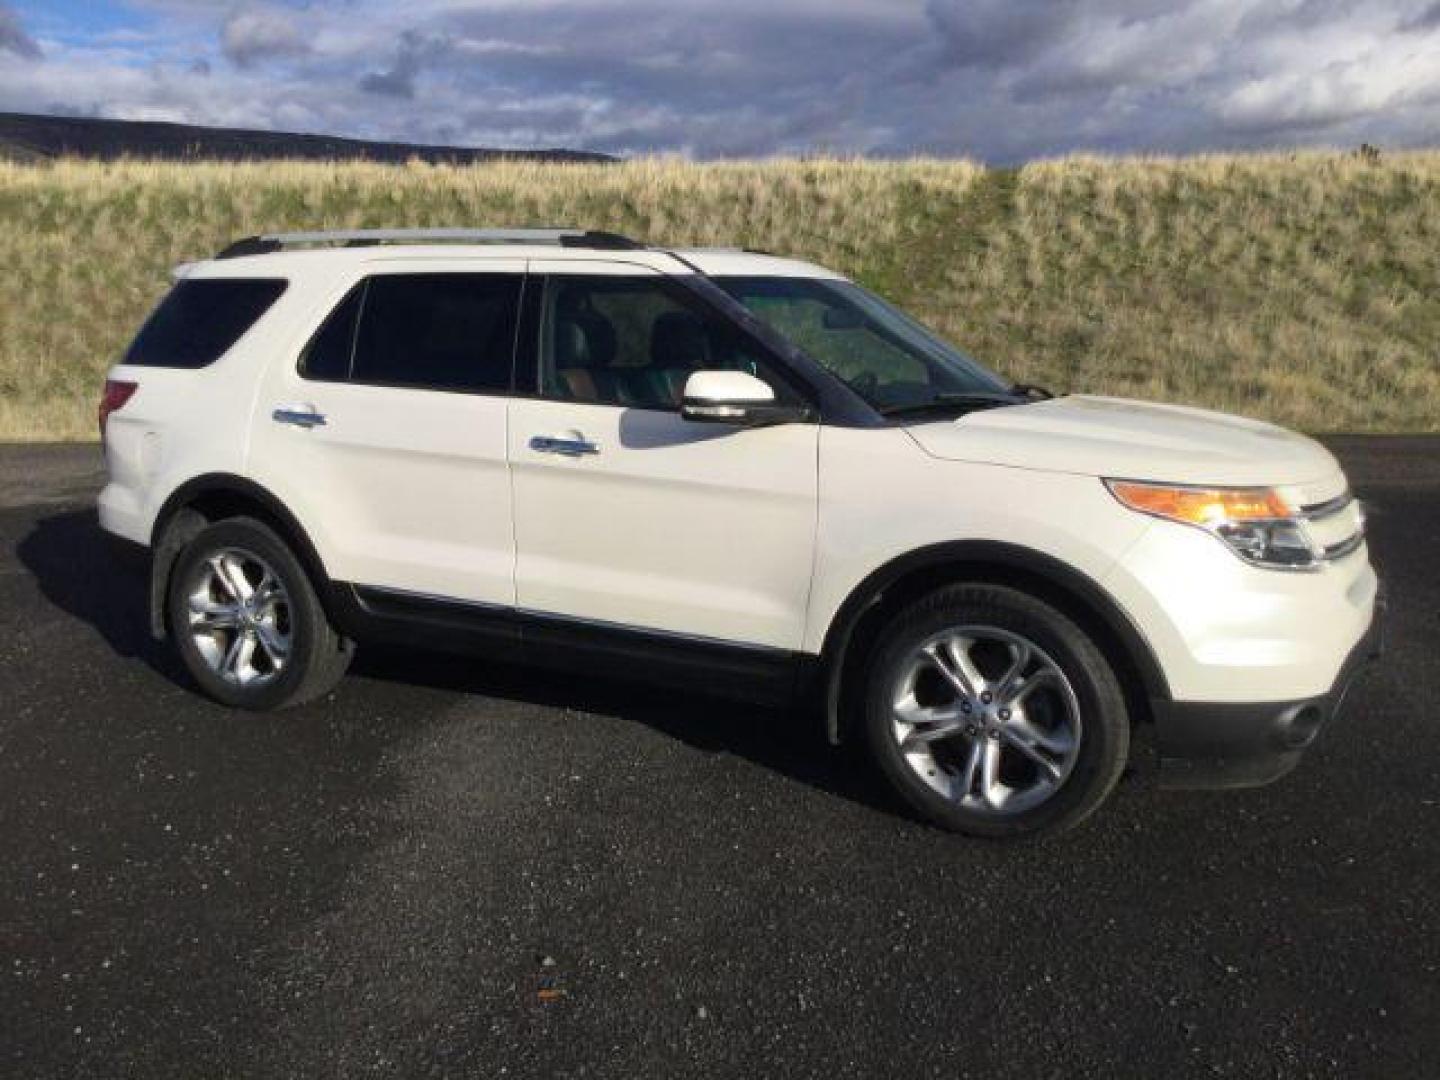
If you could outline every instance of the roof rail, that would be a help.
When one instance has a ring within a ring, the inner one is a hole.
[[[611,232],[561,228],[472,229],[454,228],[417,228],[413,229],[367,229],[266,234],[244,238],[233,243],[217,254],[215,259],[226,259],[277,252],[294,247],[348,247],[390,244],[531,244],[607,250],[634,250],[647,246],[630,238]]]
[[[683,250],[698,254],[746,254],[772,256],[773,252],[769,250],[746,246],[707,246],[686,247]]]

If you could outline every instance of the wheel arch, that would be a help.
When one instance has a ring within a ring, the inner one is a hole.
[[[185,546],[204,528],[217,521],[240,516],[254,517],[274,529],[293,551],[314,584],[324,606],[330,609],[334,589],[315,545],[300,522],[277,496],[253,480],[229,473],[211,473],[191,478],[170,494],[157,515],[151,533],[150,623],[152,635],[161,640],[167,635],[165,597],[174,563]]]
[[[863,660],[884,624],[905,605],[938,588],[961,582],[990,583],[1020,589],[1055,606],[1090,634],[1115,669],[1125,692],[1132,719],[1149,721],[1151,699],[1168,700],[1171,696],[1163,668],[1141,629],[1098,582],[1065,562],[1033,549],[998,541],[974,540],[936,544],[900,556],[869,574],[846,598],[831,621],[821,652],[821,692],[830,742],[840,743],[855,721],[856,690],[864,669]]]

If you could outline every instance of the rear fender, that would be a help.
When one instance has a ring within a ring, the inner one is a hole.
[[[219,473],[197,477],[180,486],[167,500],[157,515],[151,538],[150,629],[157,640],[166,637],[166,596],[174,566],[181,552],[209,523],[229,517],[252,516],[272,527],[290,547],[310,577],[332,619],[334,588],[310,537],[287,507],[271,492],[252,481],[231,474]]]

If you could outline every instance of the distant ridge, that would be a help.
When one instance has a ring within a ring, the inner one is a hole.
[[[0,112],[0,159],[27,162],[66,157],[96,160],[135,159],[182,161],[239,161],[289,159],[324,160],[355,160],[398,163],[417,158],[428,162],[463,164],[504,160],[608,163],[618,159],[605,154],[564,149],[507,150],[368,141],[320,135],[206,127],[160,122],[81,118]]]

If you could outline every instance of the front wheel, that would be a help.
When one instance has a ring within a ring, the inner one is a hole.
[[[178,557],[170,578],[167,600],[168,625],[183,662],[202,690],[226,706],[265,711],[301,703],[330,691],[348,669],[353,643],[339,635],[330,624],[309,577],[284,541],[264,523],[250,518],[230,518],[208,526],[191,541]]]
[[[882,773],[904,800],[931,822],[952,830],[985,837],[1016,837],[1063,830],[1080,822],[1099,806],[1117,783],[1129,753],[1129,722],[1123,694],[1105,657],[1081,628],[1058,610],[1028,594],[1000,586],[963,584],[944,588],[904,609],[882,632],[870,666],[865,714],[866,736]]]

